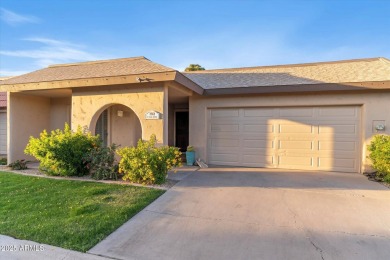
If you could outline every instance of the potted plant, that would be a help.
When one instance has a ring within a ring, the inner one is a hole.
[[[186,156],[186,162],[188,166],[190,166],[194,165],[195,161],[195,152],[194,147],[190,145],[190,146],[187,147]]]

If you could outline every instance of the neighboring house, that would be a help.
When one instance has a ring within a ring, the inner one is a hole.
[[[124,146],[135,145],[139,138],[147,139],[154,133],[161,144],[174,145],[184,149],[189,144],[194,146],[198,156],[210,164],[223,165],[335,171],[360,173],[369,169],[369,163],[366,158],[366,147],[373,135],[379,133],[390,134],[390,127],[381,128],[390,122],[390,60],[380,58],[274,66],[198,71],[185,73],[154,63],[143,57],[132,58],[57,65],[6,80],[1,83],[0,91],[9,91],[9,119],[8,136],[10,144],[8,158],[9,162],[28,157],[22,153],[30,135],[38,136],[41,131],[62,128],[65,122],[70,123],[73,129],[80,125],[89,128],[92,133],[100,134],[105,144],[116,143]]]
[[[3,92],[0,92],[0,157],[6,155],[7,153],[7,93]]]
[[[0,157],[5,156],[7,153],[7,93],[5,92],[0,92]],[[9,77],[0,77],[0,81],[11,78]]]

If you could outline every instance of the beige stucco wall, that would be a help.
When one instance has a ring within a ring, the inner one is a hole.
[[[109,108],[110,115],[109,118],[109,125],[108,129],[109,135],[109,143],[121,144],[121,147],[128,146],[135,146],[140,138],[142,138],[142,132],[140,122],[138,118],[134,112],[129,108],[123,105],[115,105]],[[123,111],[123,117],[118,116],[118,110]]]
[[[189,126],[190,128],[190,145],[194,146],[197,153],[197,157],[207,160],[207,109],[211,108],[244,107],[272,107],[295,106],[318,106],[341,105],[356,105],[361,106],[361,123],[362,139],[361,172],[370,170],[366,147],[375,133],[372,126],[374,120],[386,120],[387,129],[382,133],[390,134],[390,92],[375,92],[377,93],[327,94],[287,95],[264,95],[228,96],[203,96],[195,95],[191,97],[189,102],[190,120]]]
[[[163,85],[145,83],[136,88],[134,85],[127,85],[119,87],[100,87],[81,89],[73,91],[72,102],[72,112],[71,125],[74,130],[77,126],[88,127],[94,134],[97,119],[103,110],[113,105],[120,104],[128,107],[133,111],[140,121],[142,130],[142,139],[149,139],[152,134],[155,134],[159,143],[166,143],[168,140],[164,136],[164,119],[152,120],[145,119],[145,113],[153,110],[164,114],[164,102],[168,101],[164,99],[165,91]]]
[[[24,150],[28,142],[30,136],[38,137],[42,130],[50,128],[50,98],[47,98],[35,96],[29,96],[16,93],[9,93],[7,104],[8,108],[8,135],[7,139],[8,145],[8,161],[11,162],[20,159],[34,160],[34,158],[24,154]]]
[[[71,103],[71,97],[66,97],[68,98],[51,98],[50,101],[50,130],[63,129],[64,129],[64,126],[65,122],[69,124],[70,123]]]

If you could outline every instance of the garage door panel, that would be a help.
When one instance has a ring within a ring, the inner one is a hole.
[[[322,107],[318,108],[319,112],[318,114],[320,118],[329,118],[333,120],[336,118],[342,117],[353,118],[357,118],[358,114],[358,109],[355,107],[341,107],[343,108],[337,107]]]
[[[251,166],[262,167],[271,166],[273,163],[273,156],[269,155],[263,156],[251,155],[245,154],[244,156],[243,154],[243,158],[242,162],[244,166]]]
[[[280,124],[279,127],[279,133],[287,133],[285,134],[297,133],[301,134],[314,133],[314,131],[313,126],[309,125],[290,124]]]
[[[243,145],[244,149],[247,148],[268,148],[270,149],[274,147],[274,143],[272,140],[258,139],[257,140],[253,139],[246,139],[244,140],[243,141]]]
[[[240,143],[241,142],[237,139],[224,139],[220,138],[222,139],[211,139],[211,147],[214,148],[234,148],[239,147]]]
[[[239,109],[215,109],[211,110],[211,118],[227,117],[231,118],[238,117],[239,115]]]
[[[297,141],[283,140],[279,140],[278,144],[278,148],[281,149],[291,149],[295,150],[298,149],[298,150],[307,149],[312,150],[314,146],[313,143],[313,141]]]
[[[211,127],[211,131],[214,132],[238,132],[239,130],[239,125],[237,124],[219,124],[217,125],[212,125]]]
[[[322,157],[331,158],[348,159],[355,159],[357,155],[357,153],[346,151],[330,151],[322,152],[324,151],[319,151],[318,154],[318,156]]]
[[[321,151],[334,151],[332,150],[341,151],[356,151],[357,149],[357,143],[354,141],[330,141],[318,141],[318,150]]]
[[[265,108],[260,110],[257,108],[246,108],[248,109],[243,109],[243,116],[246,117],[258,117],[262,118],[266,117],[268,118],[272,118],[274,113],[274,109],[270,108],[270,109]]]
[[[243,132],[246,133],[273,133],[274,131],[274,126],[272,125],[261,124],[255,125],[257,124],[245,124],[244,122],[243,127]]]
[[[211,164],[245,166],[271,167],[297,169],[359,172],[360,142],[360,112],[359,107],[338,107],[311,107],[289,108],[246,108],[232,109],[225,113],[221,108],[214,114],[212,110],[209,114],[209,127],[208,135],[209,141],[208,160]],[[227,153],[227,149],[234,150]]]
[[[221,162],[223,166],[224,163],[235,163],[235,164],[239,163],[238,157],[239,158],[236,154],[221,154],[215,153],[211,155],[210,158],[211,163],[216,164],[220,164]]]
[[[343,159],[325,158],[319,158],[319,167],[322,167],[331,169],[335,167],[353,170],[356,166],[356,160],[354,159]]]
[[[343,135],[347,134],[348,135],[352,134],[356,135],[358,133],[357,128],[358,127],[354,124],[343,124],[338,125],[332,124],[334,125],[320,125],[318,129],[319,134],[331,134],[336,136],[339,135]]]
[[[257,160],[259,160],[264,157],[268,157],[273,156],[273,153],[268,151],[267,149],[245,149],[242,153],[243,156],[251,156]]]
[[[285,109],[280,109],[279,116],[282,118],[301,117],[313,117],[313,114],[314,112],[312,108],[287,108]]]
[[[315,160],[311,157],[307,157],[303,156],[302,157],[298,156],[278,156],[278,164],[281,166],[291,166],[289,165],[299,166],[312,167],[313,165],[313,160]]]

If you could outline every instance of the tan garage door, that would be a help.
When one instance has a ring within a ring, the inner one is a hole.
[[[7,127],[6,123],[7,123],[6,113],[0,111],[0,155],[2,154],[6,154],[7,152],[7,148],[6,150],[7,144]]]
[[[221,165],[267,167],[293,169],[320,170],[350,172],[359,172],[360,152],[360,109],[356,106],[334,106],[330,107],[252,108],[218,109],[210,109],[208,114],[208,160],[209,164]]]

